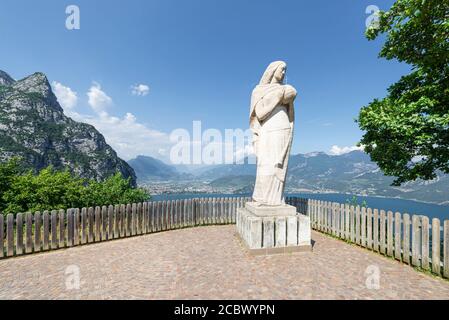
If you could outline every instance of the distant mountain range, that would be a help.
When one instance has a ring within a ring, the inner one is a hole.
[[[150,182],[153,180],[172,180],[189,179],[194,177],[187,173],[181,171],[174,166],[169,165],[159,160],[152,157],[146,156],[138,156],[138,157],[127,162],[135,171],[138,178],[140,182]]]
[[[116,153],[106,142],[104,137],[93,126],[75,121],[65,115],[44,73],[36,73],[17,82],[5,72],[0,70],[0,161],[5,161],[13,157],[21,157],[24,161],[26,166],[35,170],[39,170],[50,165],[57,169],[63,169],[67,168],[83,177],[93,179],[102,180],[114,174],[118,171],[126,178],[131,178],[132,183],[136,184],[136,176],[134,170],[124,161],[118,157]]]
[[[287,181],[287,192],[310,192],[331,193],[329,192],[404,198],[434,203],[449,204],[449,176],[443,175],[432,181],[417,181],[407,183],[400,187],[391,187],[394,177],[388,177],[383,174],[375,163],[371,161],[368,155],[360,150],[337,156],[332,156],[322,152],[293,155],[290,159]],[[222,188],[228,191],[244,193],[250,193],[253,189],[256,171],[256,165],[247,163],[240,165],[223,165],[207,166],[188,171],[190,174],[181,174],[176,167],[165,164],[153,172],[150,166],[141,166],[136,170],[139,181],[143,181],[146,177],[155,176],[161,178],[165,177],[174,181],[178,179],[191,179],[195,181],[206,181],[213,189]],[[135,166],[134,161],[130,161],[131,166]],[[140,175],[143,170],[146,175]],[[166,177],[168,172],[170,177]]]

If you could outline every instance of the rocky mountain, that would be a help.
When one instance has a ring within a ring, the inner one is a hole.
[[[146,156],[139,156],[127,162],[135,171],[139,182],[141,183],[150,182],[156,180],[174,180],[187,179],[193,177],[186,173],[179,172],[175,166],[168,165],[161,161],[152,157]]]
[[[4,161],[12,157],[20,156],[29,167],[38,170],[51,165],[57,169],[67,168],[83,177],[101,180],[120,171],[125,178],[131,177],[132,183],[136,184],[136,176],[134,171],[126,162],[119,158],[116,153],[106,142],[104,138],[93,126],[75,121],[65,115],[53,92],[46,76],[42,73],[36,73],[17,82],[6,73],[0,70],[0,161]]]

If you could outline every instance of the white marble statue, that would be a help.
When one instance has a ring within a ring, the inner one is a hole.
[[[293,138],[294,120],[294,103],[297,93],[294,87],[284,84],[284,80],[286,71],[286,63],[281,61],[277,61],[270,64],[264,74],[259,85],[252,91],[250,118],[250,126],[253,133],[253,139],[254,149],[257,159],[257,175],[253,197],[253,201],[258,205],[263,206],[281,206],[286,204],[283,196],[290,152]]]

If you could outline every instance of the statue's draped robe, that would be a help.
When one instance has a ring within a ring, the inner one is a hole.
[[[251,100],[250,122],[250,126],[253,132],[253,140],[255,152],[257,159],[257,174],[253,197],[254,201],[262,205],[276,206],[286,204],[283,195],[293,134],[294,112],[293,102],[286,106],[282,105],[282,100],[287,86],[279,84],[267,84],[265,85],[259,85],[254,89]],[[262,118],[258,115],[265,114]],[[265,112],[258,112],[262,110]]]

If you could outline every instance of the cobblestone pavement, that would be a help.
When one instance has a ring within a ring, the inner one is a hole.
[[[314,232],[313,237],[315,242],[313,253],[302,253],[283,255],[254,257],[247,254],[236,235],[234,226],[221,226],[179,230],[126,239],[0,261],[0,299],[449,299],[449,282],[420,273],[407,266],[361,248],[356,247]],[[380,288],[376,289],[376,271],[380,271]],[[80,278],[79,289],[76,289],[76,275],[79,270]]]

